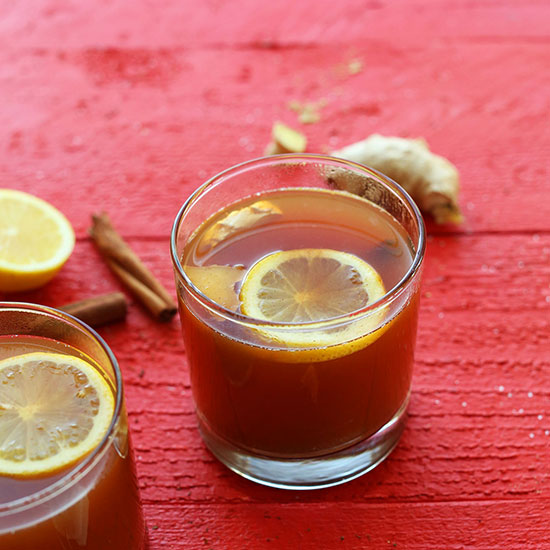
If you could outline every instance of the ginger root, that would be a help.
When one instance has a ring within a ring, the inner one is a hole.
[[[454,165],[445,158],[431,152],[426,142],[422,139],[408,139],[396,137],[388,137],[374,134],[364,140],[330,153],[334,156],[353,161],[378,170],[401,185],[410,195],[423,212],[431,214],[437,223],[460,223],[463,218],[458,205],[459,175]],[[340,188],[357,193],[358,189],[347,189],[353,183],[343,178],[336,178],[335,183]]]
[[[250,205],[237,210],[233,210],[207,229],[202,236],[197,250],[200,255],[204,255],[219,243],[242,230],[260,225],[272,220],[282,215],[282,211],[277,205],[265,200],[259,200]]]
[[[280,122],[275,122],[272,128],[272,140],[265,150],[265,155],[270,155],[286,153],[300,153],[305,151],[307,143],[306,137],[301,133]]]

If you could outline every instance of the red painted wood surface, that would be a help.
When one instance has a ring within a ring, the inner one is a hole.
[[[433,149],[458,165],[462,179],[461,204],[467,218],[462,227],[439,227],[430,223],[410,421],[401,443],[388,460],[373,472],[344,486],[307,493],[286,492],[257,486],[232,474],[213,459],[197,434],[186,363],[178,322],[159,326],[134,302],[126,322],[100,329],[122,365],[145,514],[149,525],[152,549],[366,548],[437,549],[550,549],[550,5],[546,0],[446,1],[395,0],[186,2],[40,0],[0,3],[0,185],[32,192],[60,207],[74,225],[78,239],[74,254],[60,274],[43,289],[14,297],[55,306],[121,287],[99,258],[87,234],[91,213],[103,209],[161,280],[174,291],[167,241],[173,217],[190,191],[218,170],[263,153],[274,120],[283,120],[307,133],[310,152],[336,148],[375,133],[425,137]],[[301,126],[288,105],[291,100],[325,102],[319,123]],[[361,72],[350,75],[349,62],[360,60]]]

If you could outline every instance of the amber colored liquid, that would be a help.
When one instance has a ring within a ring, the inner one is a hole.
[[[132,452],[127,433],[125,412],[123,412],[120,428],[116,433],[115,440],[107,449],[88,476],[80,480],[60,497],[13,516],[13,523],[6,528],[0,515],[0,550],[97,550],[116,549],[141,550],[147,548],[146,533],[140,504]],[[68,469],[52,475],[33,478],[15,478],[0,476],[0,512],[3,506],[18,499],[29,497],[47,488],[65,476],[70,475],[77,465],[73,465]],[[61,343],[41,338],[13,337],[0,339],[0,359],[16,355],[38,351],[47,351],[76,355],[88,360],[101,371],[96,364],[73,348]]]
[[[238,447],[260,455],[276,457],[297,457],[318,456],[344,449],[374,434],[389,421],[407,401],[411,382],[418,301],[417,292],[384,320],[385,328],[375,340],[358,349],[350,346],[351,353],[331,354],[331,350],[310,356],[295,348],[293,359],[279,343],[272,345],[253,328],[234,327],[235,323],[219,318],[198,307],[180,288],[180,313],[190,370],[194,398],[200,421],[219,437]],[[207,220],[190,239],[182,256],[182,264],[196,266],[225,265],[249,267],[260,258],[274,251],[304,248],[329,248],[354,254],[370,263],[382,277],[387,291],[397,285],[411,265],[414,253],[408,236],[394,218],[370,202],[345,193],[308,189],[290,189],[273,192],[235,204]],[[280,214],[234,232],[213,247],[205,246],[205,239],[210,227],[233,210],[241,209],[260,199],[276,205]]]

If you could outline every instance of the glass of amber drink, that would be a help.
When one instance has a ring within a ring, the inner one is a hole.
[[[104,550],[108,548],[141,550],[148,547],[140,503],[132,453],[129,441],[120,370],[113,354],[98,334],[75,318],[54,309],[36,305],[4,302],[0,304],[0,549],[5,550]]]
[[[281,155],[250,161],[220,173],[192,194],[175,219],[171,243],[183,333],[199,427],[208,448],[229,468],[249,479],[275,487],[301,489],[324,487],[348,481],[373,468],[391,452],[402,433],[411,385],[421,270],[425,248],[425,230],[420,212],[402,188],[384,176],[361,165],[321,155]]]

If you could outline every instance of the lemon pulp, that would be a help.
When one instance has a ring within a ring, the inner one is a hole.
[[[330,249],[299,249],[275,252],[262,258],[251,267],[245,276],[240,291],[241,310],[245,315],[269,322],[289,325],[285,327],[264,326],[259,329],[266,338],[293,348],[317,348],[338,347],[328,352],[314,352],[332,359],[365,346],[382,334],[379,328],[384,316],[384,310],[375,310],[354,320],[347,319],[326,329],[322,322],[349,314],[374,304],[385,295],[384,285],[378,272],[369,264],[353,254]]]
[[[52,473],[82,459],[96,447],[106,434],[112,420],[114,409],[114,396],[108,383],[93,365],[77,357],[47,352],[35,352],[0,360],[0,475],[19,477],[37,476]]]

